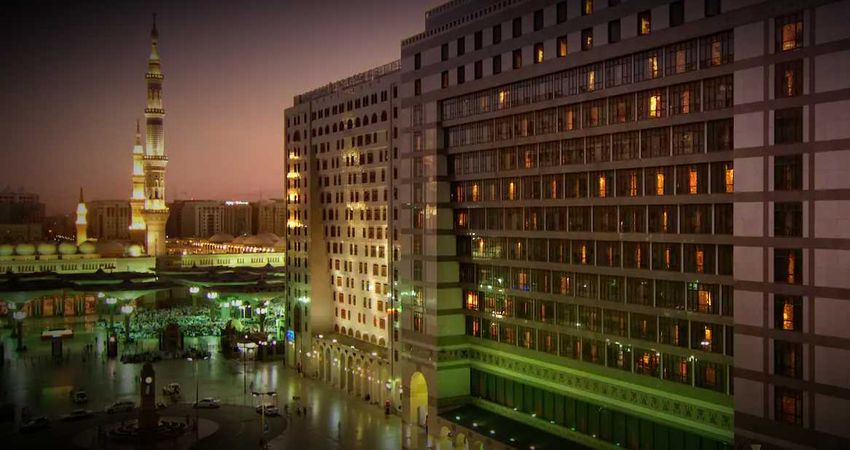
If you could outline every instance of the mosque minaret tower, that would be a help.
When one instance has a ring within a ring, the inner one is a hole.
[[[131,211],[131,221],[129,229],[130,241],[143,247],[146,243],[145,234],[145,223],[143,215],[143,211],[145,203],[145,182],[144,159],[144,147],[142,143],[141,133],[139,121],[137,119],[136,126],[136,131],[134,145],[132,151],[132,192],[130,201]]]
[[[165,171],[167,164],[167,157],[165,151],[165,138],[163,124],[164,112],[162,100],[162,85],[164,77],[161,71],[160,60],[158,49],[158,32],[156,26],[155,14],[151,34],[151,52],[148,64],[148,71],[145,76],[147,88],[147,103],[144,114],[146,123],[145,133],[146,143],[142,158],[143,164],[144,188],[144,203],[142,214],[146,231],[145,243],[147,254],[151,256],[164,256],[166,252],[166,242],[165,227],[169,212],[165,199]]]

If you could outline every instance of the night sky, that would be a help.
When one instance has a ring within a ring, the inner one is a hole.
[[[132,149],[136,118],[143,120],[151,12],[156,11],[165,84],[164,89],[166,148],[170,160],[167,175],[168,200],[198,198],[253,200],[283,196],[283,110],[291,105],[294,95],[398,58],[400,41],[424,29],[424,11],[445,2],[441,0],[297,1],[0,2],[0,63],[0,114],[5,138],[0,146],[0,188],[22,189],[40,194],[50,213],[72,213],[81,184],[88,199],[129,199]]]

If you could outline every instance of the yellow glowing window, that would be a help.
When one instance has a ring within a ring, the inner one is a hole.
[[[557,199],[558,197],[558,187],[557,180],[553,179],[551,182],[550,190],[551,192],[551,198],[553,199]]]
[[[715,367],[707,366],[704,371],[703,376],[703,382],[705,385],[712,386],[716,385],[717,381],[717,376]]]
[[[691,168],[688,173],[688,190],[689,194],[698,194],[698,174],[695,169]]]
[[[467,292],[466,303],[466,309],[471,310],[477,310],[479,306],[479,301],[477,293],[473,292]]]
[[[656,172],[656,195],[664,195],[665,191],[664,189],[665,177],[664,173],[660,172]]]
[[[635,257],[636,267],[642,267],[642,253],[641,248],[642,247],[638,246],[635,251]]]
[[[480,192],[479,186],[477,183],[473,183],[471,187],[471,200],[475,202],[479,201],[481,199],[479,198]]]
[[[666,232],[668,231],[669,221],[668,213],[666,210],[662,212],[662,232]]]
[[[580,250],[580,260],[581,264],[587,264],[587,248],[586,244],[582,243]]]
[[[479,336],[480,334],[480,323],[476,320],[472,322],[472,332],[473,336]]]
[[[635,173],[631,173],[629,179],[629,195],[635,197],[633,196],[637,196],[638,192],[638,187],[637,174]]]
[[[674,324],[672,328],[672,331],[670,335],[671,339],[671,344],[675,345],[679,345],[680,328],[678,324]]]
[[[668,247],[669,248],[665,248],[664,254],[665,268],[669,270],[672,266],[672,253],[670,248]]]
[[[662,103],[660,94],[654,94],[649,97],[649,117],[654,118],[661,117],[661,107]]]
[[[651,29],[651,24],[650,17],[647,15],[642,15],[640,19],[640,35],[645,35],[650,33]]]
[[[792,303],[785,303],[783,306],[783,310],[782,314],[783,320],[783,330],[794,330],[794,308]]]
[[[659,76],[660,74],[659,65],[657,56],[651,56],[648,61],[650,73],[650,78],[655,78]]]
[[[704,329],[704,342],[708,344],[705,346],[710,346],[712,341],[712,330],[709,326],[705,326]]]
[[[538,63],[542,62],[544,59],[544,51],[542,47],[543,46],[536,48],[535,57],[535,62]]]
[[[560,57],[564,57],[567,55],[568,49],[567,44],[567,40],[563,38],[560,38],[558,42],[558,56]]]
[[[504,109],[506,106],[507,101],[508,97],[508,91],[502,90],[500,90],[498,94],[498,103],[499,109]]]
[[[592,14],[593,10],[593,1],[591,0],[583,0],[583,13],[584,15],[588,15]]]
[[[723,59],[722,50],[722,45],[721,41],[715,41],[711,43],[711,48],[710,52],[711,54],[710,63],[714,66],[722,64]]]
[[[734,191],[734,168],[727,168],[725,171],[725,188],[727,193],[730,193]]]
[[[797,47],[797,43],[798,23],[794,22],[794,23],[785,24],[782,28],[782,50],[784,51],[791,50]]]
[[[528,276],[527,272],[518,272],[518,283],[521,289],[522,288],[527,288],[528,284]]]
[[[683,90],[681,97],[681,114],[687,114],[691,112],[691,99],[689,90]]]
[[[795,96],[795,91],[794,87],[795,75],[793,69],[786,69],[784,75],[785,87],[784,85],[786,96]]]
[[[607,193],[607,181],[604,175],[600,175],[598,180],[599,182],[599,197],[606,197]]]
[[[524,153],[524,167],[527,168],[533,168],[535,165],[535,160],[534,155],[531,151],[527,151],[525,152]]]
[[[704,273],[704,250],[700,249],[698,249],[697,248],[695,257],[696,267],[696,272],[699,273]]]
[[[569,276],[565,275],[562,275],[560,279],[560,292],[563,296],[564,295],[568,294],[570,290],[570,280]]]
[[[571,130],[575,129],[575,112],[572,110],[568,110],[566,113],[566,128],[567,130]]]
[[[796,256],[794,252],[789,252],[787,260],[787,282],[791,284],[795,283]]]
[[[516,186],[514,182],[509,182],[508,187],[508,200],[516,200]]]
[[[595,71],[589,71],[587,77],[587,90],[592,92],[595,88],[596,81],[595,78]]]
[[[688,363],[686,359],[681,359],[679,362],[678,366],[679,374],[681,378],[687,378],[688,374],[688,367],[689,369]]]

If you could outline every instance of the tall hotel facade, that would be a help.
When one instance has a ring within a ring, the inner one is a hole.
[[[387,221],[394,251],[387,270],[401,337],[395,348],[406,446],[416,446],[415,436],[425,430],[440,448],[538,448],[722,449],[760,444],[762,449],[849,448],[850,440],[850,310],[850,177],[843,173],[850,167],[850,5],[849,1],[664,0],[455,0],[427,12],[425,32],[402,41],[398,89],[398,139],[390,143],[392,172]],[[333,252],[363,245],[358,214],[324,212],[344,189],[333,184],[337,173],[347,182],[349,141],[338,139],[360,131],[320,130],[342,119],[318,98],[297,100],[287,114],[289,233],[293,294],[310,306],[314,329],[353,324],[333,315],[336,308],[352,309],[346,299],[361,287],[361,275],[338,273]],[[353,208],[346,192],[336,208]],[[323,160],[340,155],[339,169]]]
[[[360,397],[396,410],[400,407],[400,384],[394,376],[398,355],[395,351],[398,333],[393,333],[394,313],[390,282],[392,267],[392,237],[391,206],[394,193],[392,160],[397,133],[399,61],[395,61],[295,97],[293,106],[285,111],[286,131],[285,146],[287,223],[286,230],[291,334],[288,340],[288,363]]]

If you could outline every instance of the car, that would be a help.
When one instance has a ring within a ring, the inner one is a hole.
[[[209,398],[204,398],[194,404],[194,408],[211,409],[215,409],[220,407],[220,400],[215,398],[207,397]]]
[[[47,417],[42,416],[38,416],[22,424],[20,428],[21,433],[33,432],[38,430],[45,429],[49,427],[49,421]]]
[[[171,396],[179,396],[181,393],[180,385],[177,383],[170,383],[162,388],[162,390],[163,394]]]
[[[93,416],[93,411],[86,409],[75,409],[68,414],[62,417],[62,421],[72,421],[81,420],[89,418]]]
[[[113,404],[106,408],[105,412],[110,413],[127,412],[132,411],[135,405],[132,401],[128,400],[120,400],[113,403]]]
[[[155,405],[155,407],[158,411],[159,410],[167,408],[167,406],[164,402],[160,401],[157,401]]]
[[[71,393],[71,398],[74,404],[84,404],[88,402],[88,397],[86,392],[81,390],[79,390]]]
[[[264,405],[258,405],[255,409],[258,414],[263,414],[267,416],[279,416],[279,411],[278,407],[272,404],[266,404]]]

